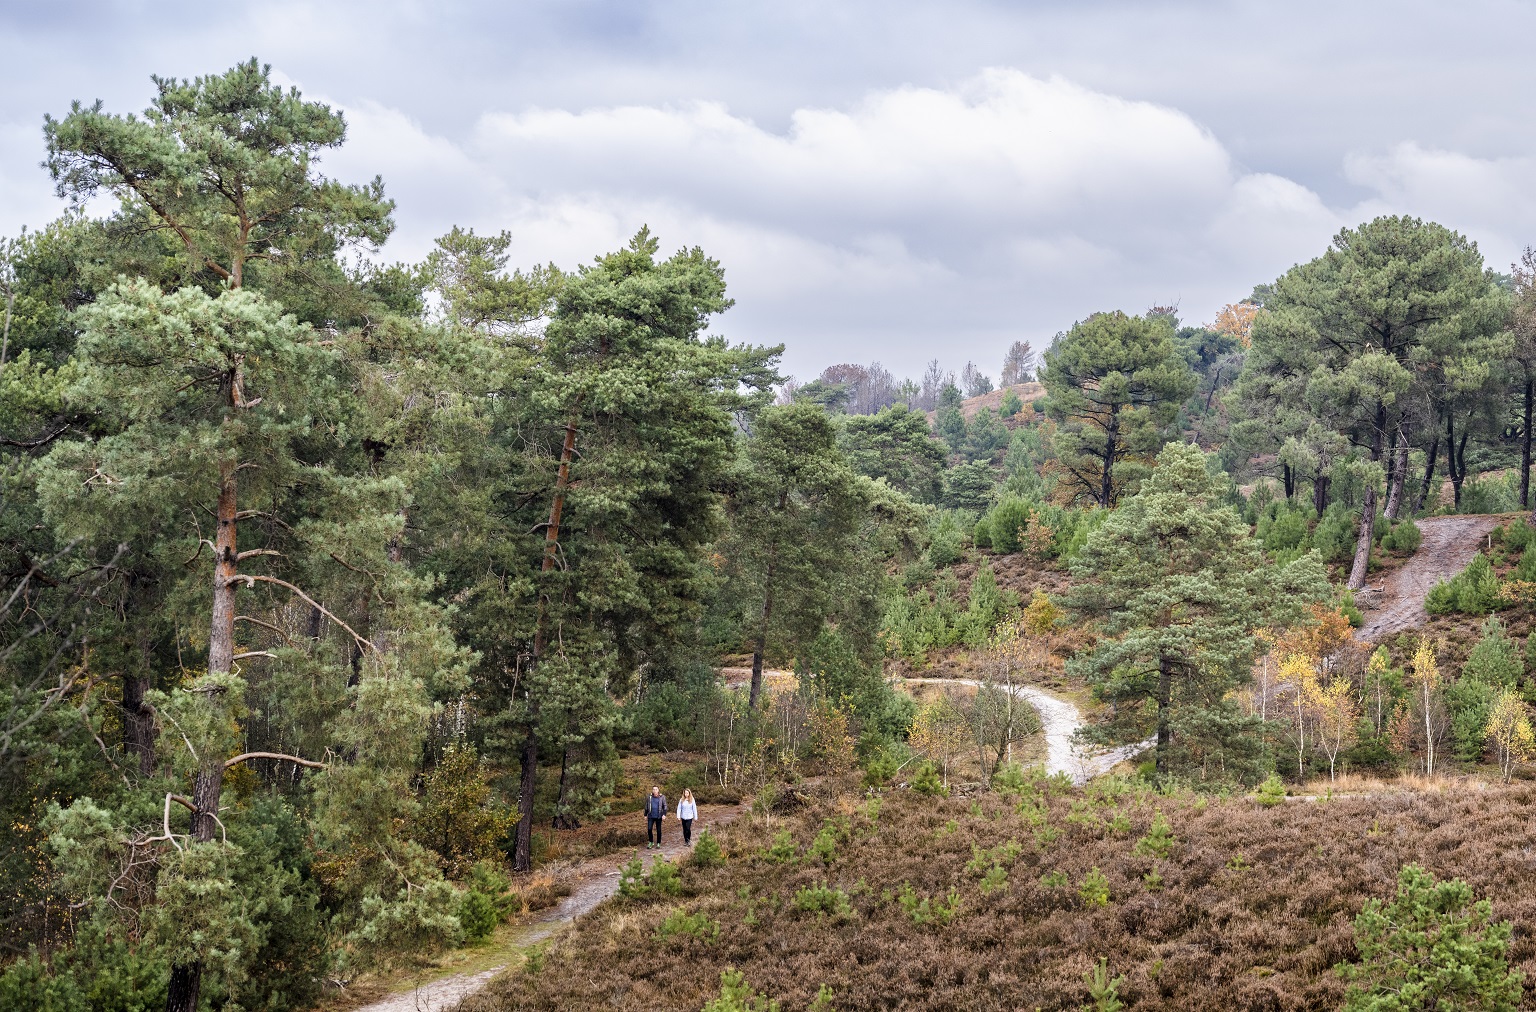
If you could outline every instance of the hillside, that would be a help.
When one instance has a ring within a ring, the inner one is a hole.
[[[1009,390],[1017,393],[1023,403],[1028,404],[1045,396],[1045,390],[1042,384],[1037,382],[1029,382],[1000,387],[982,395],[961,400],[960,411],[967,422],[973,421],[983,408],[998,411],[1004,397]],[[930,411],[926,413],[931,423],[935,419],[936,412]]]
[[[575,1009],[696,1010],[718,992],[720,971],[735,966],[749,986],[794,1009],[806,1008],[825,984],[839,1012],[872,1009],[1079,1009],[1088,998],[1085,974],[1103,956],[1111,974],[1125,976],[1118,995],[1128,1009],[1337,1009],[1345,987],[1332,967],[1357,956],[1350,924],[1367,899],[1391,895],[1401,865],[1418,861],[1438,876],[1460,876],[1493,902],[1494,917],[1528,925],[1536,915],[1536,866],[1526,858],[1532,786],[1462,792],[1409,790],[1265,808],[1248,799],[1167,798],[1112,780],[1086,789],[934,800],[901,790],[862,805],[830,799],[786,821],[737,825],[725,834],[729,859],[722,869],[686,869],[678,897],[616,903],[585,918],[531,970],[509,975],[463,1006],[466,1012]],[[1136,853],[1156,812],[1165,813],[1176,839],[1164,860]],[[661,924],[682,910],[709,928],[701,937],[662,931]],[[1518,933],[1510,951],[1511,964],[1536,973],[1536,944]],[[773,834],[785,830],[794,836],[794,858],[774,861],[763,853]],[[829,861],[807,852],[818,831],[838,840]],[[1108,893],[1100,906],[1084,886],[1097,868]],[[809,910],[822,901],[842,912]]]

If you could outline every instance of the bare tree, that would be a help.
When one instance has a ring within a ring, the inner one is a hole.
[[[931,411],[937,407],[939,395],[945,386],[953,384],[956,378],[952,371],[946,371],[941,368],[938,360],[934,359],[929,363],[922,377],[920,392],[914,405],[918,410]]]
[[[991,378],[980,372],[973,362],[967,361],[961,375],[961,385],[967,397],[979,397],[989,392],[994,388]]]
[[[1005,355],[1001,375],[1000,385],[1007,386],[1029,382],[1035,377],[1036,357],[1028,341],[1014,341]]]

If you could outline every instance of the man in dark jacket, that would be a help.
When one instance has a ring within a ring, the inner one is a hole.
[[[650,793],[645,802],[645,813],[647,820],[647,849],[659,849],[662,844],[662,821],[668,810],[668,799],[663,795],[659,786],[653,786]]]

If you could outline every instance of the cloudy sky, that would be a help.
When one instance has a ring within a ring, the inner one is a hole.
[[[1536,239],[1535,61],[1536,7],[1525,0],[1438,2],[969,2],[666,2],[579,0],[543,3],[282,2],[225,6],[179,2],[55,0],[0,9],[0,234],[47,221],[61,210],[40,162],[42,116],[82,98],[126,113],[148,104],[151,74],[193,77],[256,55],[307,94],[345,109],[351,137],[322,167],[349,182],[383,174],[400,225],[383,258],[417,260],[453,224],[514,232],[516,261],[577,265],[649,223],[667,247],[700,245],[723,261],[737,304],[716,326],[733,339],[787,344],[786,369],[806,379],[831,362],[876,360],[909,375],[935,355],[955,370],[972,358],[994,375],[1010,340],[1047,344],[1051,335],[1094,310],[1178,303],[1185,320],[1202,321],[1297,261],[1318,255],[1336,230],[1384,212],[1429,216],[1470,235],[1499,270]]]

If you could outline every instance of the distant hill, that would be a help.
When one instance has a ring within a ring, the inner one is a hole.
[[[1045,390],[1042,384],[1035,381],[1001,387],[983,395],[966,399],[961,402],[962,415],[968,422],[974,419],[984,407],[997,411],[1007,391],[1011,390],[1017,393],[1022,402],[1027,404],[1045,396]],[[936,412],[930,411],[926,413],[931,423],[935,419]]]

